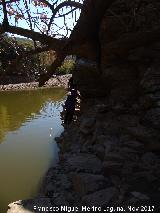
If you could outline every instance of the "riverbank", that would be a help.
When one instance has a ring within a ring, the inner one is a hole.
[[[67,127],[60,137],[56,139],[60,149],[59,157],[60,161],[58,166],[50,168],[46,174],[40,191],[36,198],[28,200],[15,202],[9,205],[9,209],[7,213],[44,212],[48,212],[49,208],[53,210],[53,207],[62,208],[61,206],[66,206],[65,208],[76,206],[77,212],[82,212],[82,206],[99,207],[111,206],[110,212],[118,206],[125,209],[128,212],[132,212],[129,207],[140,207],[139,212],[144,208],[148,211],[156,209],[159,200],[160,190],[160,183],[159,176],[160,166],[159,145],[156,131],[140,123],[139,115],[134,105],[128,112],[124,106],[114,106],[106,99],[90,99],[89,101],[85,100],[81,103],[81,113],[76,122]],[[90,209],[90,212],[96,212],[92,209]]]
[[[0,85],[0,91],[2,91],[23,90],[35,89],[39,88],[38,86],[38,82],[32,82],[28,83],[24,83],[12,84],[8,84]],[[71,76],[70,74],[67,75],[55,76],[47,81],[45,85],[41,88],[59,87],[62,87],[67,88],[67,84],[69,79]]]

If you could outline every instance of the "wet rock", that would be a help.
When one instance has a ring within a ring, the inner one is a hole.
[[[78,153],[80,154],[70,156],[67,160],[66,164],[68,164],[68,166],[70,169],[71,170],[76,171],[74,170],[79,171],[83,171],[91,173],[97,173],[101,171],[102,169],[102,165],[101,161],[94,155],[92,154],[82,153]]]
[[[63,137],[55,137],[55,141],[58,143],[62,143],[63,141]]]
[[[104,180],[104,176],[100,175],[96,175],[87,173],[77,173],[72,176],[73,189],[78,193],[78,194],[82,196],[95,191],[103,188],[105,179]]]
[[[95,192],[91,194],[87,195],[82,198],[82,202],[87,205],[92,206],[99,206],[103,207],[105,204],[105,206],[117,195],[117,191],[115,187],[112,187],[98,191]]]

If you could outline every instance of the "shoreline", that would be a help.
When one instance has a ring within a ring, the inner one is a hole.
[[[82,104],[83,108],[81,114],[76,121],[65,128],[60,137],[56,138],[56,141],[60,150],[59,155],[59,162],[57,166],[51,166],[45,175],[39,192],[34,199],[22,200],[9,204],[9,209],[6,213],[25,213],[26,210],[30,210],[30,213],[46,212],[53,207],[64,206],[68,208],[75,206],[78,212],[82,212],[80,207],[85,206],[87,207],[92,206],[98,207],[111,206],[114,208],[121,205],[128,213],[130,210],[126,208],[130,205],[135,206],[148,205],[156,205],[159,198],[156,194],[160,183],[159,179],[160,159],[158,155],[146,149],[146,139],[150,133],[148,130],[139,124],[138,116],[129,113],[125,114],[118,109],[114,109],[107,104],[108,100],[102,100],[89,100]],[[146,183],[149,189],[146,192]],[[156,187],[153,188],[153,182]],[[137,181],[142,184],[140,186]],[[154,162],[154,168],[152,166]]]
[[[36,82],[24,83],[12,84],[0,85],[0,92],[3,91],[11,91],[28,90],[32,90],[36,89],[57,87],[62,87],[67,88],[68,81],[71,76],[71,74],[66,74],[68,75],[55,76],[48,80],[44,86],[42,87],[38,87],[38,82]]]

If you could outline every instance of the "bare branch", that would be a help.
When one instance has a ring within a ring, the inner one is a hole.
[[[2,0],[3,12],[4,13],[3,26],[5,28],[7,28],[9,24],[7,15],[6,2],[5,0]]]
[[[61,3],[54,9],[52,9],[53,14],[50,20],[48,27],[48,31],[50,31],[50,28],[53,21],[58,11],[62,8],[67,6],[74,7],[77,9],[80,8],[78,9],[83,9],[83,4],[82,4],[78,2],[71,1],[67,0],[69,1],[65,1]],[[71,10],[70,12],[72,12]]]
[[[33,30],[32,23],[31,16],[29,12],[29,8],[28,5],[27,0],[25,0],[25,3],[24,1],[26,9],[29,21],[29,25],[31,30]],[[35,49],[36,49],[37,45],[36,46],[36,42],[37,41],[33,40]]]
[[[41,0],[41,2],[45,3],[52,11],[54,9],[54,5],[50,4],[47,0]]]
[[[7,4],[15,2],[13,3],[18,2],[21,0],[11,0],[9,1],[5,1],[6,5]],[[0,5],[3,5],[3,0],[1,3],[0,1]]]
[[[66,13],[62,15],[58,15],[58,16],[54,18],[58,18],[63,17],[69,15],[69,14],[75,12],[73,11],[77,10],[77,8],[75,8]]]
[[[33,30],[32,26],[31,17],[31,16],[28,9],[29,9],[28,6],[27,0],[25,0],[24,3],[25,3],[26,11],[28,16],[30,29]]]

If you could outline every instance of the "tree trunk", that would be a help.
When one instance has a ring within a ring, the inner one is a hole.
[[[64,60],[66,56],[66,55],[61,53],[57,53],[55,61],[53,62],[49,68],[47,73],[40,76],[39,81],[39,87],[43,86],[45,82],[49,80],[52,76],[56,70],[62,63]]]

